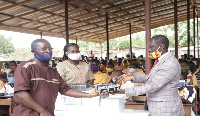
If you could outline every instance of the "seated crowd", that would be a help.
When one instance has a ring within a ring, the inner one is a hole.
[[[130,58],[130,55],[127,55],[126,58],[122,57],[123,58],[116,58],[107,60],[107,58],[103,59],[102,57],[98,59],[96,56],[94,59],[94,56],[90,57],[85,56],[81,56],[78,45],[74,44],[69,44],[65,46],[64,51],[63,60],[57,61],[57,64],[53,59],[51,63],[49,63],[51,67],[57,70],[60,75],[65,81],[67,83],[88,83],[92,84],[111,83],[115,83],[116,79],[117,78],[125,73],[129,72],[134,73],[145,75],[146,66],[145,65],[145,61],[141,55],[139,58]],[[179,60],[181,67],[181,74],[178,91],[183,103],[187,103],[192,104],[197,100],[196,96],[197,92],[196,90],[198,86],[197,79],[200,79],[200,70],[198,60],[194,58],[190,60],[183,58]],[[11,61],[10,63],[5,62],[2,67],[0,74],[0,94],[1,96],[13,94],[14,90],[14,72],[17,66],[17,62]],[[141,86],[144,84],[127,82],[120,86],[124,88],[129,87],[137,86]],[[5,107],[2,109],[0,105],[0,114],[8,114],[8,112],[5,112]],[[195,105],[192,109],[194,116],[197,111]],[[77,56],[73,55],[73,53],[77,53]],[[153,68],[153,61],[152,66]]]

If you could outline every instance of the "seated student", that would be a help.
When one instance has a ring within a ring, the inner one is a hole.
[[[187,84],[193,86],[198,86],[197,83],[197,79],[195,74],[191,74],[193,73],[189,70],[189,64],[187,60],[183,60],[180,62],[181,66],[181,70],[182,72],[186,72],[187,74],[187,79],[190,80],[186,82],[190,84]]]
[[[122,58],[118,58],[117,61],[117,65],[115,65],[114,69],[117,70],[124,70],[125,69],[123,65],[122,64]]]
[[[114,65],[110,62],[109,61],[106,67],[106,71],[109,76],[112,74],[114,66],[112,66]]]
[[[14,93],[14,89],[8,84],[7,75],[5,71],[4,73],[0,75],[0,96],[4,96],[8,94],[13,94]],[[2,116],[8,116],[9,112],[9,106],[0,106],[0,114],[2,114]]]
[[[193,104],[195,102],[196,98],[196,91],[194,87],[188,86],[185,82],[186,79],[187,81],[187,73],[185,72],[181,72],[180,83],[179,81],[178,90],[179,96],[180,96],[183,103],[188,104]],[[191,116],[195,116],[195,112],[196,112],[194,108],[195,107],[192,107],[191,114]]]
[[[129,66],[127,59],[125,59],[124,58],[123,63],[122,65],[124,66],[124,69],[127,69]]]
[[[108,74],[107,73],[103,73],[100,71],[99,70],[99,61],[95,59],[92,59],[90,62],[90,68],[94,76],[95,80],[94,79],[94,84],[102,83],[106,83],[105,82],[108,77]]]
[[[142,69],[140,69],[137,63],[131,63],[129,66],[128,71],[134,73],[138,74],[145,75],[145,74]]]
[[[100,62],[100,71],[102,72],[106,72],[106,66],[105,65],[106,61],[102,59]]]
[[[15,81],[14,75],[14,71],[10,71],[8,74],[7,80],[8,78],[8,83],[10,84],[13,89],[14,85],[14,81]]]
[[[0,90],[0,94],[3,95],[13,94],[14,92],[14,88],[12,88],[8,82],[7,75],[5,72],[4,73],[0,75],[0,80],[3,81],[3,86],[1,86]]]

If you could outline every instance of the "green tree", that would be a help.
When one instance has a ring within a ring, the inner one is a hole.
[[[12,55],[10,54],[14,53],[15,49],[14,51],[14,46],[11,42],[12,38],[6,38],[2,35],[0,35],[0,54],[3,55]]]

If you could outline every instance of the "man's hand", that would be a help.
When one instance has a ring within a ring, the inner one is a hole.
[[[99,94],[97,91],[96,93],[94,89],[92,92],[88,94],[89,99],[91,97],[93,97],[100,95]]]
[[[45,109],[44,109],[40,111],[40,116],[53,116],[50,112]]]
[[[126,74],[125,74],[117,78],[116,83],[120,84],[125,83],[128,81],[131,81],[129,80],[133,79],[133,73],[128,73]]]
[[[119,89],[119,93],[124,94],[125,94],[125,89]]]

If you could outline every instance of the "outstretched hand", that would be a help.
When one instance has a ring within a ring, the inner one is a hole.
[[[99,93],[94,90],[92,92],[88,94],[88,97],[92,97],[99,96]]]
[[[117,78],[116,83],[121,84],[126,83],[126,82],[131,80],[132,78],[133,80],[133,73],[128,73],[126,74],[125,74],[121,76],[120,76]]]
[[[100,95],[98,91],[97,93],[94,89],[92,92],[88,94],[88,97],[92,97],[99,96],[107,95],[109,93],[107,92],[102,92]]]

